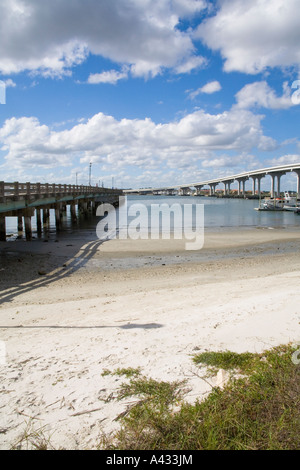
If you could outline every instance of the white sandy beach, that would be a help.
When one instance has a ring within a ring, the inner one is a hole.
[[[185,251],[182,241],[115,240],[102,244],[93,240],[82,247],[79,240],[43,243],[39,241],[0,244],[1,266],[0,340],[5,345],[6,356],[0,365],[0,449],[9,449],[29,425],[49,437],[54,448],[91,449],[97,446],[100,434],[118,429],[120,423],[114,419],[125,409],[128,402],[112,400],[124,378],[113,375],[102,375],[103,371],[126,367],[140,367],[142,374],[155,379],[169,381],[185,379],[190,390],[185,399],[193,401],[209,392],[210,387],[192,361],[192,354],[206,350],[261,351],[280,344],[299,341],[300,269],[300,232],[280,229],[254,229],[237,232],[206,233],[204,248],[198,252]]]

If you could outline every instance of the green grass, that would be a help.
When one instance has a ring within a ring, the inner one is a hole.
[[[36,427],[34,418],[30,418],[26,424],[26,426],[24,430],[11,446],[11,450],[42,450],[40,451],[49,450],[55,450],[51,443],[51,437],[46,434],[46,426]]]
[[[115,375],[119,376],[123,375],[128,378],[140,375],[140,368],[117,368],[117,369],[113,371],[107,370],[109,369],[104,369],[103,373],[100,375],[104,376],[111,375]]]
[[[300,442],[300,366],[293,361],[297,347],[282,345],[260,354],[221,352],[204,353],[195,355],[193,361],[201,367],[210,368],[215,372],[220,368],[233,371],[232,377],[223,389],[215,387],[206,399],[190,404],[183,400],[187,391],[185,382],[170,382],[158,381],[141,375],[140,369],[129,368],[112,371],[105,370],[102,375],[125,375],[127,383],[122,383],[114,398],[127,401],[127,408],[119,417],[121,429],[113,435],[101,436],[99,449],[119,450],[298,450]],[[47,436],[45,427],[34,427],[38,423],[30,418],[25,430],[10,448],[18,450],[27,449],[54,450],[51,441],[51,436]],[[235,378],[236,372],[240,378]]]
[[[206,365],[214,372],[219,369],[230,370],[237,370],[243,373],[247,372],[256,365],[259,360],[261,360],[261,355],[259,355],[247,352],[239,354],[234,352],[228,351],[222,351],[218,352],[206,352],[195,355],[193,359],[194,363],[200,365]]]
[[[299,449],[300,413],[300,367],[292,362],[292,355],[295,350],[291,345],[277,347],[260,354],[238,354],[229,352],[198,355],[194,358],[196,362],[206,366],[241,372],[247,376],[237,379],[231,379],[223,389],[214,388],[206,399],[190,405],[184,401],[184,392],[183,383],[176,382],[172,383],[161,382],[143,377],[133,378],[126,384],[122,384],[117,399],[135,397],[136,401],[121,417],[121,430],[102,442],[102,448],[108,449],[145,450],[295,450]]]

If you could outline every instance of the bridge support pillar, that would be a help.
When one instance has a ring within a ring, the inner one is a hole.
[[[278,197],[280,197],[280,180],[281,176],[285,175],[287,173],[284,171],[280,172],[276,172],[270,173],[271,179],[271,197],[275,197],[275,193],[277,196]],[[277,176],[277,191],[275,188],[275,179]]]
[[[6,241],[6,220],[4,215],[0,215],[0,241]]]
[[[245,184],[247,180],[245,179],[243,179],[242,182],[242,193],[244,197],[245,195],[245,191],[246,193],[245,188]]]
[[[184,188],[180,188],[180,195],[185,196],[189,194],[190,188],[188,187],[182,187]]]
[[[255,195],[256,191],[256,177],[252,177],[253,182],[252,191],[253,196]]]
[[[261,180],[264,176],[265,175],[261,175],[257,177],[258,185],[258,195],[260,198],[261,192]]]
[[[280,185],[280,179],[283,174],[286,174],[284,173],[280,174],[278,174],[277,177],[277,197],[280,197],[281,190]]]
[[[241,194],[243,197],[245,194],[245,182],[250,178],[246,177],[240,177],[242,178],[237,178],[238,184],[238,195],[240,198]],[[241,187],[241,183],[242,185],[242,190]]]
[[[293,170],[297,175],[297,198],[300,199],[300,170]]]
[[[245,182],[247,181],[243,180],[239,182],[239,186],[241,182],[242,184],[242,189],[241,191],[243,196],[245,196]],[[240,190],[239,188],[239,192],[240,194]]]
[[[275,174],[272,174],[271,177],[271,192],[270,190],[271,197],[274,197],[275,195]]]
[[[258,196],[260,196],[261,192],[261,179],[265,176],[263,175],[254,175],[256,176],[251,176],[251,177],[253,181],[253,195],[257,194],[256,193],[256,180],[257,182],[257,188]]]
[[[241,182],[243,181],[239,180],[238,181],[238,194],[239,198],[241,194]]]
[[[217,185],[217,183],[211,183],[210,185],[209,183],[210,191],[210,196],[214,196],[215,194],[215,189]]]
[[[223,181],[224,187],[224,196],[229,195],[230,195],[230,188],[231,184],[235,181],[233,180],[229,180],[227,181]]]

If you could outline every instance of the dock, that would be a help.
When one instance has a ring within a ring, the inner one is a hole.
[[[37,233],[41,234],[43,230],[49,224],[50,209],[55,209],[55,214],[56,230],[60,231],[63,212],[69,204],[72,219],[76,220],[76,208],[81,213],[96,212],[97,208],[100,204],[109,203],[115,206],[118,205],[119,197],[123,195],[123,190],[106,188],[95,186],[72,185],[60,184],[38,183],[32,183],[28,182],[24,183],[15,182],[11,183],[2,181],[0,184],[0,241],[6,241],[6,217],[17,217],[18,223],[18,229],[19,237],[25,231],[26,241],[32,241],[32,217],[36,216]]]

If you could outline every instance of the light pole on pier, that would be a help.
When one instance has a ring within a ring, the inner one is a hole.
[[[89,186],[91,186],[91,174],[92,162],[90,162],[89,167]]]

